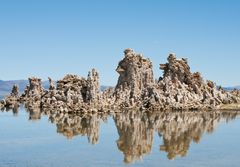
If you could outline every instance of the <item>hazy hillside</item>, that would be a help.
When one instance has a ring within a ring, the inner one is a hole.
[[[18,85],[21,92],[23,91],[28,82],[27,80],[18,80],[4,81],[0,80],[0,97],[1,99],[10,92],[14,84],[17,84]]]
[[[236,86],[232,87],[224,87],[225,90],[229,90],[230,91],[236,89],[240,89],[240,86]]]
[[[4,81],[0,80],[0,96],[1,100],[2,98],[10,93],[12,88],[14,84],[17,84],[19,87],[19,91],[22,93],[23,92],[25,88],[28,83],[28,80],[16,80]],[[44,81],[43,84],[44,88],[47,89],[49,84],[48,85],[48,81]]]

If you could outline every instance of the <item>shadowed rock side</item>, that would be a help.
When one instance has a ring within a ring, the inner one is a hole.
[[[177,59],[175,54],[170,54],[167,59],[167,63],[160,65],[160,69],[163,70],[163,75],[158,81],[154,80],[152,66],[152,62],[148,59],[143,57],[143,55],[135,53],[131,48],[124,51],[124,57],[119,63],[116,70],[119,74],[119,78],[116,87],[108,89],[102,92],[100,91],[99,74],[94,68],[89,73],[87,79],[74,75],[68,74],[62,79],[58,81],[56,87],[53,80],[49,77],[49,90],[43,90],[41,79],[33,77],[29,79],[29,84],[26,88],[23,94],[19,97],[16,84],[11,94],[1,101],[0,107],[12,107],[19,105],[20,102],[24,102],[29,108],[40,107],[44,110],[51,110],[63,112],[85,112],[100,111],[100,112],[118,109],[131,108],[136,108],[144,110],[198,110],[203,109],[207,110],[212,109],[240,109],[240,93],[238,89],[231,92],[224,91],[223,89],[219,88],[211,81],[204,81],[199,72],[193,73],[190,70],[187,59]]]
[[[227,122],[236,118],[240,113],[236,111],[224,111],[202,112],[171,112],[167,113],[163,112],[159,113],[152,113],[136,111],[133,110],[115,114],[113,117],[118,131],[119,137],[117,141],[117,145],[119,150],[124,154],[124,162],[128,163],[132,163],[138,160],[143,158],[143,156],[150,153],[152,149],[154,132],[156,132],[160,135],[158,136],[163,138],[163,142],[160,146],[160,151],[166,151],[168,159],[173,159],[177,156],[183,157],[187,155],[191,142],[198,143],[205,133],[212,133],[217,125],[220,121],[225,121]]]

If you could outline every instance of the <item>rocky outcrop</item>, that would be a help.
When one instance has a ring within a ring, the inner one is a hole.
[[[53,78],[48,77],[49,83],[49,91],[55,90],[56,88],[55,89],[55,84],[53,80],[51,79]]]
[[[12,91],[11,91],[10,95],[6,96],[5,99],[4,99],[0,102],[0,106],[1,108],[5,107],[8,108],[15,109],[19,107],[19,89],[17,85],[13,85]]]
[[[177,110],[200,109],[215,109],[222,104],[236,103],[240,101],[239,97],[235,95],[217,88],[216,84],[211,81],[204,81],[199,72],[192,73],[188,64],[187,59],[177,59],[175,54],[170,54],[168,58],[168,62],[165,64],[160,64],[160,67],[163,71],[163,77],[160,77],[158,83],[153,87],[149,87],[147,92],[146,90],[146,94],[143,101],[146,108],[152,108]]]
[[[115,88],[115,92],[114,93],[116,98],[115,101],[116,103],[127,107],[132,106],[137,106],[141,100],[141,95],[146,88],[154,84],[154,79],[153,75],[152,64],[150,60],[145,58],[140,54],[136,54],[132,49],[126,49],[124,52],[124,56],[123,60],[120,61],[118,66],[116,70],[119,74],[120,75],[118,81],[118,82]]]
[[[99,76],[98,72],[94,69],[91,69],[93,70],[89,72],[87,80],[86,97],[85,101],[89,103],[99,103],[100,97],[100,89]]]
[[[167,59],[167,63],[163,64],[160,64],[160,69],[163,70],[163,76],[158,79],[160,80],[154,80],[152,66],[152,62],[148,59],[143,57],[143,55],[135,53],[132,49],[126,49],[124,52],[124,57],[119,63],[116,70],[118,72],[119,76],[117,84],[115,88],[110,88],[102,92],[100,90],[99,76],[98,72],[94,69],[91,70],[86,78],[81,77],[69,74],[57,82],[57,86],[55,86],[55,82],[49,77],[49,90],[45,90],[42,86],[41,79],[33,77],[29,79],[29,84],[26,88],[23,94],[19,97],[17,88],[15,86],[10,96],[1,102],[1,106],[9,106],[13,103],[21,101],[23,102],[29,107],[35,108],[41,106],[42,109],[59,111],[64,112],[101,112],[108,111],[112,109],[136,108],[144,110],[197,110],[206,109],[208,110],[226,108],[226,106],[237,106],[239,105],[231,105],[240,102],[240,94],[237,90],[230,92],[225,91],[217,86],[214,82],[204,80],[199,72],[191,72],[187,59],[177,59],[175,54],[170,54]]]
[[[11,94],[12,97],[19,97],[19,89],[18,85],[15,84],[12,89]]]
[[[92,108],[100,106],[101,102],[100,99],[100,91],[99,76],[98,72],[94,69],[92,69],[92,70],[88,75],[87,79],[80,77],[76,75],[71,75],[69,74],[65,76],[62,80],[57,81],[57,87],[55,90],[53,86],[53,81],[49,79],[51,89],[46,93],[42,96],[41,103],[42,107],[47,109],[58,110],[62,112],[80,112],[84,110],[84,108],[87,108],[92,107]]]
[[[43,96],[46,91],[44,89],[42,85],[42,82],[40,78],[32,77],[28,79],[29,81],[29,85],[27,85],[25,89],[23,94],[21,95],[20,100],[26,104],[29,108],[38,108],[40,105],[42,96]]]

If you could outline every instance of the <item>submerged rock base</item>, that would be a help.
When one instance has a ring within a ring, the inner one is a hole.
[[[99,75],[95,68],[91,70],[86,78],[68,74],[62,79],[58,81],[56,86],[53,80],[49,77],[49,90],[45,90],[42,86],[41,79],[33,77],[29,79],[29,84],[22,95],[19,95],[17,84],[14,86],[10,95],[0,102],[0,107],[14,108],[18,107],[20,103],[24,103],[29,109],[40,108],[46,110],[58,111],[67,113],[76,112],[106,112],[114,109],[135,108],[145,110],[199,110],[203,109],[207,110],[220,109],[229,106],[238,106],[240,102],[240,91],[236,90],[228,92],[219,87],[212,81],[204,81],[199,72],[192,73],[188,64],[187,58],[177,59],[175,54],[170,54],[167,59],[167,63],[160,65],[160,69],[163,70],[163,76],[156,80],[154,79],[152,67],[152,62],[148,59],[143,57],[143,55],[135,53],[131,48],[124,51],[124,58],[120,61],[116,70],[120,74],[117,84],[115,88],[110,88],[104,91],[100,91]]]

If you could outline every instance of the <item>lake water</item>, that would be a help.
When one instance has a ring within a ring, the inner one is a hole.
[[[40,113],[38,110],[34,111],[26,111],[22,107],[17,111],[4,111],[0,112],[0,167],[74,167],[78,166],[93,167],[135,166],[149,167],[150,166],[186,166],[193,167],[207,166],[211,167],[216,166],[224,166],[238,167],[240,163],[240,112],[233,111],[201,112],[146,113],[134,111],[129,111],[125,113],[107,114],[71,115],[59,113]]]

